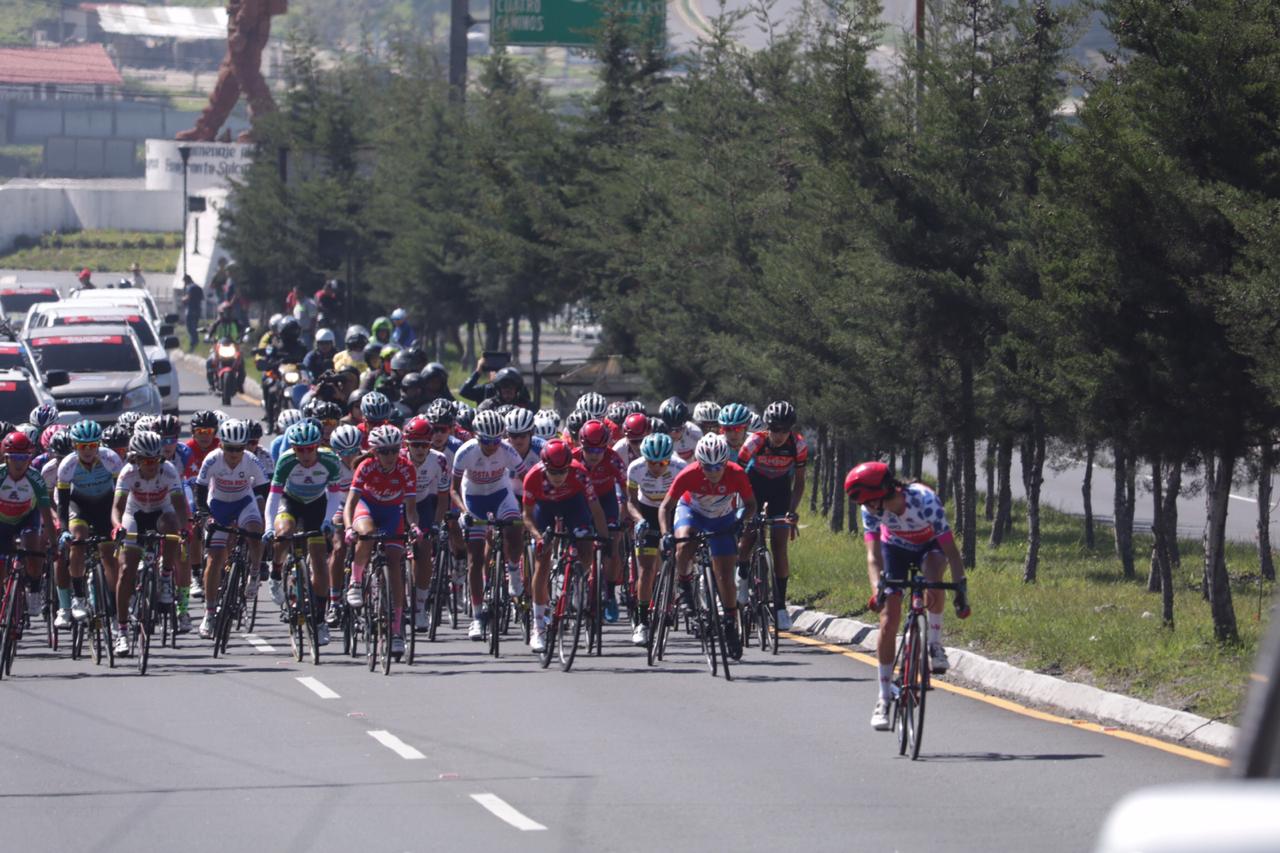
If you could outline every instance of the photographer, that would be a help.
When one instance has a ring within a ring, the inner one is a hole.
[[[502,353],[502,364],[489,382],[479,387],[479,378],[482,371],[491,369],[491,357],[498,356],[498,353],[486,353],[479,361],[476,369],[459,390],[459,397],[481,404],[490,399],[497,400],[489,407],[505,404],[517,405],[532,411],[535,408],[519,370],[509,364],[509,354]]]

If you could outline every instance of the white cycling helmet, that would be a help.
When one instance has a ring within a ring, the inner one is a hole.
[[[499,438],[503,435],[505,428],[504,418],[494,410],[484,410],[475,416],[473,424],[473,431],[478,437],[490,439]]]
[[[600,419],[604,417],[607,407],[607,402],[602,394],[595,392],[588,392],[580,396],[576,404],[575,408],[584,412],[588,415],[588,419]]]
[[[148,430],[136,430],[130,439],[128,447],[129,452],[143,458],[155,458],[161,456],[163,445],[163,440],[159,434]]]
[[[218,426],[218,436],[223,446],[229,445],[242,448],[248,444],[250,431],[247,421],[235,419],[228,419]]]
[[[316,345],[324,343],[336,344],[336,337],[334,332],[330,329],[326,328],[322,328],[317,331],[314,340]]]
[[[281,434],[285,433],[290,426],[301,421],[304,416],[300,410],[296,409],[286,409],[278,415],[276,423],[276,431]]]
[[[719,465],[728,461],[732,452],[725,438],[717,433],[702,436],[695,448],[694,453],[695,460],[703,465]]]
[[[381,449],[401,447],[402,442],[402,434],[400,429],[389,424],[384,424],[371,430],[369,436],[369,443],[371,448],[376,451]]]
[[[361,448],[363,436],[360,430],[354,425],[347,424],[337,427],[330,436],[329,446],[340,456],[348,456],[358,452]]]
[[[507,432],[514,435],[531,433],[535,431],[536,425],[534,413],[522,407],[516,407],[506,415],[505,424]]]
[[[534,417],[534,431],[537,436],[543,438],[551,438],[557,436],[559,429],[557,419],[551,417],[540,413]]]

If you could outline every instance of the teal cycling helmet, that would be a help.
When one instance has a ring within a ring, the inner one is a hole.
[[[737,403],[731,403],[726,405],[721,409],[717,419],[720,426],[727,428],[747,426],[751,422],[752,414],[744,405]]]
[[[286,433],[286,437],[290,445],[294,447],[317,446],[322,440],[321,428],[312,419],[307,419],[290,426]]]
[[[659,462],[667,460],[671,457],[673,450],[673,442],[669,435],[660,433],[655,433],[646,436],[641,443],[641,453],[644,459],[651,462]]]
[[[82,443],[97,443],[102,441],[103,428],[96,421],[88,420],[81,420],[72,425],[69,431],[72,442],[77,444]]]

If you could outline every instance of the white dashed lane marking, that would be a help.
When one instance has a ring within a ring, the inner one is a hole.
[[[472,799],[494,815],[508,824],[522,831],[542,831],[548,828],[523,814],[494,794],[490,793],[480,793],[471,795]]]
[[[371,730],[366,733],[383,745],[395,752],[401,757],[408,760],[425,759],[426,756],[415,748],[405,743],[387,730]]]

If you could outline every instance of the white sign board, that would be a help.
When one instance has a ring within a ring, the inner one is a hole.
[[[228,189],[232,179],[242,179],[252,161],[255,145],[245,143],[187,143],[163,139],[147,139],[146,144],[146,189],[151,190],[181,190],[183,185],[183,163],[178,149],[180,145],[188,145],[191,150],[187,166],[187,178],[188,194],[192,196],[205,189]]]

